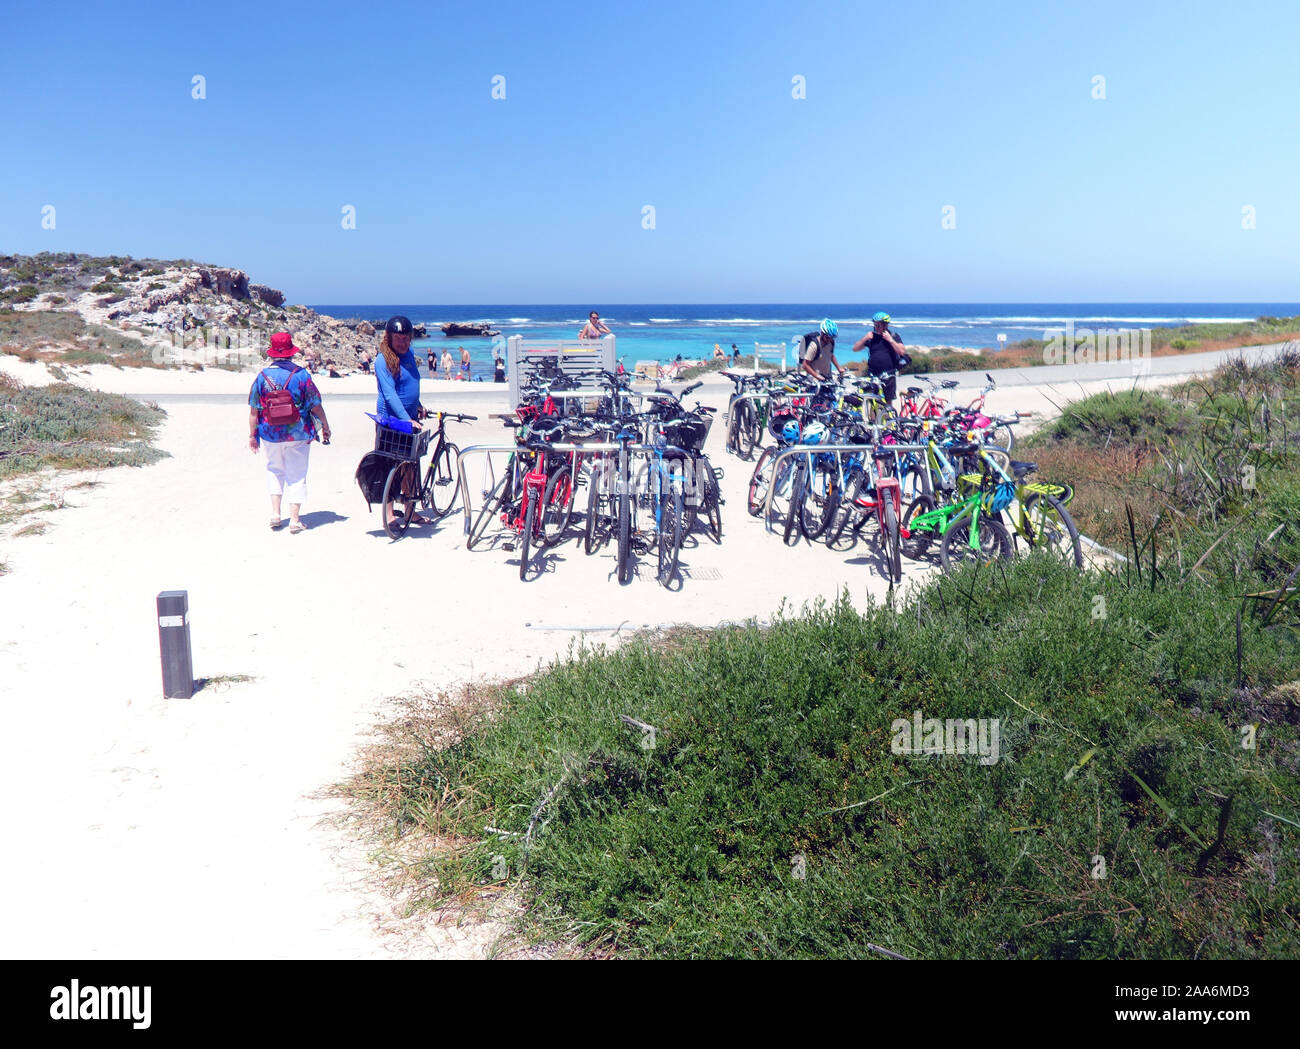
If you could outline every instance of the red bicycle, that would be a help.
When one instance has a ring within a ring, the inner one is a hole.
[[[869,471],[860,465],[851,466],[845,479],[844,498],[835,512],[835,517],[826,534],[826,546],[838,550],[847,530],[850,537],[856,537],[869,518],[876,517],[890,582],[896,584],[902,581],[900,524],[902,515],[901,483],[892,473],[893,452],[885,445],[876,447],[871,453],[872,466]]]
[[[918,379],[930,386],[929,393],[919,387],[913,386],[905,389],[899,411],[900,418],[908,419],[915,418],[925,419],[941,418],[947,411],[947,399],[937,394],[937,389],[950,390],[956,388],[959,384],[957,380],[946,380],[939,387],[929,378],[923,376]],[[924,400],[918,400],[924,392]]]

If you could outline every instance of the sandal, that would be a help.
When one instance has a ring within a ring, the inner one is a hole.
[[[275,517],[270,519],[270,529],[273,531],[278,530],[283,526],[284,522],[281,518]]]
[[[290,525],[289,530],[290,534],[297,534],[306,530],[306,526],[300,522],[296,522]]]

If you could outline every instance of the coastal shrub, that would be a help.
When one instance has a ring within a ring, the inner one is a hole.
[[[1140,389],[1132,389],[1114,393],[1103,393],[1066,405],[1060,416],[1042,430],[1043,437],[1059,441],[1067,440],[1094,447],[1108,447],[1115,444],[1165,447],[1188,432],[1194,421],[1187,408],[1159,394]]]
[[[1242,624],[1245,654],[1238,672],[1232,581],[1194,590],[1133,585],[1116,576],[1092,578],[1082,594],[1077,572],[1034,557],[991,575],[970,570],[935,582],[899,605],[858,614],[845,601],[755,626],[629,644],[613,653],[583,652],[512,690],[453,747],[427,747],[368,783],[374,794],[405,785],[390,814],[396,833],[425,832],[456,844],[431,853],[423,866],[447,899],[498,880],[525,894],[536,931],[598,949],[649,957],[866,957],[871,942],[914,958],[1287,957],[1299,950],[1300,853],[1288,821],[1297,813],[1295,708],[1271,724],[1267,747],[1242,759],[1238,730],[1260,693],[1295,674],[1295,646],[1249,618]],[[999,761],[893,754],[896,720],[911,724],[917,710],[925,718],[997,718]],[[1090,621],[1093,594],[1106,598],[1109,619]],[[1098,854],[1108,861],[1104,882],[1088,876]]]
[[[14,405],[14,411],[6,411],[0,431],[0,479],[49,467],[72,469],[103,468],[120,465],[146,465],[167,455],[152,444],[165,413],[155,406],[148,406],[123,396],[87,390],[61,383],[43,387],[22,387],[5,391],[6,403]]]
[[[6,289],[0,296],[4,301],[14,303],[24,303],[34,301],[40,294],[36,286],[31,284],[27,284],[12,288]]]

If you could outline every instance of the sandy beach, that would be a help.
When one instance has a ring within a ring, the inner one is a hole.
[[[344,776],[366,732],[412,689],[452,690],[459,682],[524,674],[580,644],[611,644],[640,627],[761,619],[846,590],[859,607],[888,590],[874,549],[787,548],[744,510],[750,466],[723,451],[728,381],[713,376],[694,397],[720,408],[707,451],[724,472],[723,544],[695,537],[682,552],[683,586],[675,593],[656,585],[649,557],[630,586],[617,585],[612,550],[587,558],[573,537],[548,554],[542,577],[521,584],[514,554],[495,548],[466,551],[461,513],[391,543],[352,480],[358,460],[372,445],[373,378],[317,379],[335,433],[331,446],[313,446],[303,535],[268,531],[262,460],[246,447],[246,396],[252,374],[95,368],[72,373],[78,383],[155,400],[168,412],[158,443],[171,457],[146,468],[24,479],[19,483],[63,493],[64,506],[35,516],[49,525],[43,535],[0,536],[0,662],[4,725],[0,756],[11,848],[0,879],[10,903],[0,918],[0,949],[10,958],[321,958],[482,956],[498,929],[397,920],[375,887],[366,845],[321,822],[340,805],[319,795]],[[1209,354],[1154,360],[1152,374],[1136,380],[1127,364],[1002,372],[987,408],[1033,410],[1037,424],[1066,401],[1106,389],[1161,385],[1214,364]],[[189,591],[195,676],[214,680],[189,700],[162,699],[154,598],[169,588]],[[489,414],[506,410],[504,385],[425,381],[425,406],[477,413],[477,425],[453,428],[458,444],[499,443],[510,436]],[[49,380],[43,366],[0,356],[0,368],[30,383]],[[983,374],[961,373],[960,403],[977,393]],[[293,595],[275,606],[262,597],[269,589]],[[908,580],[927,570],[905,561]]]

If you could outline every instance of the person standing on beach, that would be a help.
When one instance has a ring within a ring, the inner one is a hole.
[[[589,315],[588,321],[581,330],[579,334],[579,339],[597,339],[605,335],[612,334],[610,330],[600,319],[598,312],[593,310]]]
[[[460,359],[461,374],[460,378],[466,381],[470,380],[471,357],[469,351],[463,346],[459,348],[461,352]]]
[[[852,352],[861,352],[865,348],[869,349],[868,371],[873,377],[896,372],[911,361],[905,354],[903,343],[889,328],[891,316],[880,310],[873,315],[873,330],[854,343]],[[888,403],[892,403],[896,395],[896,374],[883,382],[883,395]]]
[[[832,366],[840,375],[845,371],[833,354],[838,330],[836,323],[829,319],[823,319],[818,330],[804,335],[801,340],[800,370],[823,382],[830,379]]]
[[[506,370],[504,360],[499,356],[495,357],[494,376],[494,382],[499,383],[506,383]]]
[[[273,362],[258,373],[249,391],[249,448],[255,454],[261,449],[265,454],[268,488],[272,509],[270,528],[277,531],[284,523],[281,517],[283,498],[288,497],[290,516],[290,533],[297,534],[306,529],[300,519],[300,511],[306,495],[306,480],[310,448],[317,435],[315,422],[319,421],[321,435],[327,443],[332,433],[317,389],[307,370],[293,364],[292,359],[299,349],[293,345],[291,333],[282,332],[273,334],[267,355]],[[298,421],[276,426],[263,419],[265,400],[274,389],[288,391],[298,412]]]
[[[397,315],[388,320],[381,342],[381,357],[374,368],[378,390],[376,414],[409,423],[414,431],[422,429],[420,421],[427,414],[420,401],[420,379],[418,358],[411,348],[414,327],[405,316]],[[411,492],[416,486],[415,477],[409,476],[404,479],[404,489]],[[416,524],[429,523],[422,515],[412,513]],[[408,464],[406,470],[414,471],[413,464]]]
[[[443,380],[450,380],[452,376],[451,374],[453,365],[453,360],[449,349],[445,347],[441,360],[443,376]]]
[[[427,365],[429,377],[434,378],[436,375],[436,363],[434,351],[430,348],[427,354]]]

